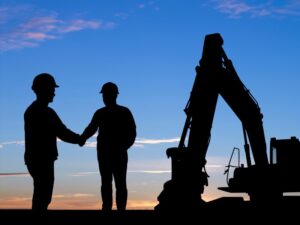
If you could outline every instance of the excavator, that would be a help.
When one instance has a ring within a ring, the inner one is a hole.
[[[171,179],[164,184],[164,188],[158,197],[159,204],[154,209],[158,211],[193,210],[202,207],[207,203],[200,197],[204,191],[204,186],[208,185],[208,175],[205,169],[207,152],[211,136],[211,130],[217,102],[219,95],[221,96],[241,122],[243,133],[246,165],[240,164],[234,168],[233,175],[228,181],[228,187],[219,187],[220,190],[232,193],[247,193],[252,204],[260,204],[267,203],[271,204],[280,202],[284,197],[284,193],[291,192],[300,192],[299,166],[300,152],[300,143],[298,139],[292,136],[288,139],[271,138],[269,158],[268,159],[267,147],[262,120],[263,116],[256,100],[240,79],[231,61],[227,56],[223,48],[223,39],[219,33],[213,33],[205,36],[201,60],[196,68],[196,75],[189,99],[184,110],[186,119],[178,147],[169,148],[166,152],[167,156],[171,158],[171,166],[172,170]],[[232,167],[229,162],[226,172]]]

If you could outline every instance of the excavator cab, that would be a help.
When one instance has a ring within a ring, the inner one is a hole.
[[[300,142],[296,137],[292,137],[289,139],[281,139],[271,138],[270,143],[270,164],[264,167],[250,166],[246,167],[240,166],[234,170],[233,177],[229,179],[228,187],[221,187],[218,189],[232,193],[247,193],[250,197],[250,201],[257,203],[276,203],[282,201],[284,193],[295,192],[300,192],[300,181],[298,178],[300,171],[299,163],[300,155]]]
[[[270,162],[271,166],[274,166],[278,167],[281,182],[280,183],[280,187],[283,192],[300,192],[300,179],[298,179],[300,172],[300,167],[299,163],[300,157],[300,144],[299,140],[295,137],[291,137],[290,139],[281,139],[271,138],[270,145]]]

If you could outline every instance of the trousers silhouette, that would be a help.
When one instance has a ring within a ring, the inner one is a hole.
[[[113,200],[113,191],[112,182],[114,177],[116,192],[116,204],[118,210],[125,210],[127,201],[127,195],[126,175],[128,158],[126,150],[124,150],[122,156],[118,155],[117,157],[112,155],[111,152],[99,150],[98,153],[98,158],[99,168],[101,176],[101,181],[102,183],[101,188],[102,202],[103,200],[102,209],[105,210],[109,210],[112,208]]]
[[[32,209],[36,212],[40,211],[42,212],[46,211],[51,201],[53,189],[54,181],[54,160],[49,162],[38,163],[32,164],[28,164],[27,167],[30,174],[33,178],[34,184],[33,182],[34,188],[34,190],[32,200]]]

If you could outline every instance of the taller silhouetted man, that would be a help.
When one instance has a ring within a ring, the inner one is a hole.
[[[113,201],[113,196],[112,181],[115,180],[116,194],[116,201],[117,209],[121,211],[126,210],[127,198],[127,187],[126,180],[128,157],[127,151],[134,143],[136,136],[136,125],[132,114],[128,108],[118,105],[116,101],[118,94],[118,88],[114,83],[108,82],[103,85],[100,92],[102,95],[105,107],[98,109],[95,113],[90,123],[84,131],[81,137],[86,140],[98,131],[97,144],[97,154],[102,184],[101,188],[102,202],[103,200],[102,210],[109,211],[112,209]]]
[[[70,143],[80,143],[80,136],[67,128],[53,109],[47,106],[52,102],[55,95],[55,88],[59,87],[56,83],[54,79],[50,74],[43,73],[36,76],[33,81],[32,89],[36,95],[36,99],[27,109],[24,114],[25,130],[25,153],[24,158],[29,172],[33,179],[34,188],[32,202],[32,210],[39,215],[43,215],[46,211],[51,201],[54,183],[54,163],[58,156],[57,143],[57,138]]]

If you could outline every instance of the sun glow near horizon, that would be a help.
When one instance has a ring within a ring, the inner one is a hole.
[[[101,209],[102,202],[100,194],[100,188],[99,171],[92,171],[90,172],[84,172],[72,173],[65,176],[59,175],[56,181],[52,201],[48,209],[57,210],[97,210]],[[142,162],[135,165],[130,165],[135,169],[128,169],[128,195],[127,210],[153,210],[158,203],[157,197],[163,189],[164,183],[170,179],[171,174],[171,170],[166,167],[163,169],[156,169],[155,166],[148,170],[138,170],[136,165],[143,165]],[[21,175],[4,176],[0,177],[9,186],[15,182],[14,180],[23,180],[23,193],[12,193],[8,196],[4,197],[0,197],[1,204],[0,209],[31,209],[32,178],[27,174],[19,174]],[[209,181],[210,188],[205,187],[205,191],[202,195],[203,200],[207,202],[223,196],[231,196],[223,192],[217,190],[218,183],[216,177],[217,176],[222,173],[223,168],[219,163],[223,160],[219,158],[213,158],[209,160],[213,163],[207,165],[207,170],[210,176]],[[59,188],[64,180],[66,183],[68,178],[70,180],[69,184],[63,188]],[[80,186],[76,187],[76,183],[82,183],[86,184],[85,188]],[[158,163],[159,167],[160,168],[163,163]],[[116,209],[115,202],[112,209]],[[80,190],[82,192],[76,192],[76,189]]]
[[[100,195],[98,198],[95,196],[83,196],[79,197],[65,196],[55,196],[54,194],[52,202],[49,206],[49,210],[101,210],[102,201],[100,199]],[[0,209],[31,209],[31,195],[26,197],[22,197],[2,198],[1,201]],[[155,206],[159,203],[156,199],[157,196],[153,196],[153,200],[134,200],[128,199],[127,206],[126,210],[153,210]],[[220,196],[216,194],[213,194],[209,196],[203,196],[203,200],[207,202],[217,199]],[[113,205],[113,209],[117,209],[115,205]]]

